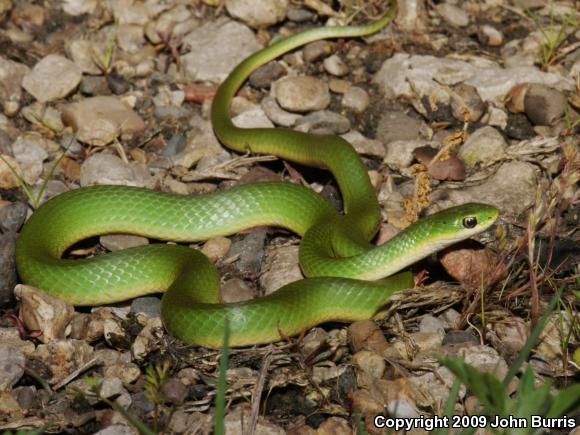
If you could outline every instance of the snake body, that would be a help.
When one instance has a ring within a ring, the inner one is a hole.
[[[361,36],[375,32],[392,20],[394,3],[383,19],[365,26],[329,27],[313,29],[284,39],[245,59],[221,85],[213,102],[211,116],[216,135],[228,147],[236,151],[274,154],[284,159],[331,170],[341,191],[344,205],[343,214],[308,188],[284,182],[250,184],[206,195],[187,197],[133,187],[115,186],[84,187],[61,194],[42,205],[24,225],[16,246],[17,268],[23,282],[42,289],[75,305],[93,305],[111,303],[150,293],[164,291],[161,308],[163,322],[170,333],[187,343],[221,347],[225,318],[231,323],[230,345],[239,346],[276,341],[285,335],[291,336],[324,321],[353,321],[372,317],[393,292],[413,286],[411,274],[397,272],[438,250],[485,230],[497,219],[498,210],[485,204],[467,204],[448,209],[421,219],[381,247],[370,244],[380,222],[379,206],[365,167],[349,143],[338,136],[308,134],[285,129],[241,129],[234,126],[229,115],[229,105],[238,89],[256,68],[297,47],[324,38]],[[263,298],[232,304],[220,303],[218,274],[214,265],[201,253],[182,245],[157,243],[79,260],[62,259],[66,250],[78,241],[97,235],[116,233],[137,234],[156,239],[178,242],[191,242],[234,233],[259,225],[281,226],[301,236],[300,263],[307,279],[292,283]]]

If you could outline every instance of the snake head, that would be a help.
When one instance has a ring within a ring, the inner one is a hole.
[[[440,211],[427,217],[426,220],[430,221],[434,236],[448,240],[447,245],[456,242],[467,239],[472,236],[482,232],[491,226],[497,219],[499,215],[499,209],[490,205],[478,203],[468,203]]]

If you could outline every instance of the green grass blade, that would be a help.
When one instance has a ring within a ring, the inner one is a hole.
[[[549,318],[560,298],[562,289],[559,289],[553,297],[541,318],[527,340],[518,356],[511,366],[508,372],[502,382],[504,386],[507,386],[515,376],[523,363],[527,358],[545,326]]]

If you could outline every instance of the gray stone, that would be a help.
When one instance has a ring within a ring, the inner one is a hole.
[[[469,23],[469,16],[466,11],[461,8],[449,3],[440,3],[435,6],[437,11],[447,23],[457,27],[466,27]]]
[[[492,101],[503,99],[510,89],[519,84],[526,82],[535,82],[544,84],[562,91],[570,91],[574,89],[574,81],[558,74],[542,72],[538,68],[530,66],[502,68],[495,63],[483,58],[471,58],[469,62],[426,55],[413,55],[398,53],[384,62],[380,70],[375,74],[373,81],[379,85],[384,93],[390,98],[404,97],[415,98],[440,93],[447,93],[446,86],[462,83],[474,86],[484,101]]]
[[[125,162],[115,155],[102,153],[93,155],[86,160],[81,167],[80,180],[81,186],[100,185],[112,184],[119,185],[139,186],[142,187],[146,186],[150,178],[147,170],[138,163],[132,164]]]
[[[242,24],[228,19],[222,19],[210,22],[189,33],[183,40],[183,44],[189,47],[189,53],[181,57],[182,63],[189,78],[193,80],[204,81],[221,82],[233,69],[236,65],[251,54],[262,48],[251,30]]]
[[[17,282],[17,277],[15,264],[14,260],[15,256],[15,246],[17,235],[15,232],[7,232],[0,235],[0,307],[9,302],[12,297],[14,287]]]
[[[355,86],[351,86],[344,94],[342,101],[344,107],[352,110],[357,113],[361,113],[365,111],[369,104],[370,100],[369,94],[363,89],[359,87]]]
[[[465,143],[461,147],[458,152],[458,157],[462,159],[468,167],[472,167],[479,163],[486,165],[491,164],[505,157],[505,152],[507,144],[502,135],[493,127],[487,126],[479,129],[469,136]]]
[[[419,139],[426,136],[427,130],[427,125],[420,119],[414,118],[397,111],[388,111],[383,113],[379,121],[376,133],[376,138],[382,142],[388,148],[389,143],[396,141],[411,141]]]
[[[8,116],[12,116],[16,114],[20,108],[22,94],[21,87],[23,77],[31,71],[25,64],[18,63],[0,56],[0,100],[4,113]]]
[[[0,344],[0,391],[4,391],[12,388],[24,374],[25,358],[24,354],[19,350],[9,345],[4,344]]]
[[[515,215],[519,215],[533,205],[538,184],[538,170],[533,164],[517,161],[509,161],[500,166],[497,172],[480,185],[468,187],[461,190],[440,189],[432,194],[433,202],[437,204],[437,210],[469,202],[478,202],[493,205],[500,209],[503,213]]]
[[[225,6],[229,14],[233,17],[241,20],[252,27],[258,28],[267,27],[281,21],[285,18],[288,8],[288,0],[225,0]]]
[[[30,73],[24,76],[22,83],[23,88],[41,102],[48,102],[63,98],[73,91],[81,81],[82,75],[80,68],[74,63],[61,55],[52,54],[45,57],[36,64]]]
[[[97,146],[103,146],[109,144],[121,135],[133,135],[139,133],[145,129],[145,124],[141,117],[119,98],[112,96],[96,96],[66,105],[62,109],[62,117],[65,124],[73,127],[77,139],[82,142]]]
[[[18,231],[26,219],[27,213],[28,208],[25,203],[21,202],[15,202],[0,207],[0,232],[6,233],[9,232],[14,232]]]
[[[319,134],[343,134],[350,130],[351,125],[349,119],[344,116],[332,111],[325,110],[321,110],[309,114],[296,121],[295,126],[297,130]]]
[[[330,103],[330,95],[328,85],[320,80],[316,78],[308,76],[299,76],[295,77],[286,77],[277,81],[273,85],[273,92],[280,106],[285,109],[294,112],[305,112],[325,109]]]
[[[142,313],[150,317],[160,317],[160,311],[161,301],[158,297],[150,296],[135,298],[131,303],[130,311],[133,313]]]
[[[340,77],[347,75],[349,72],[349,67],[339,56],[335,54],[326,58],[323,62],[323,65],[326,71],[330,74]]]

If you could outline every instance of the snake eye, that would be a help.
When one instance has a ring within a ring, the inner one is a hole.
[[[474,228],[477,224],[477,218],[472,216],[468,216],[470,217],[465,217],[462,222],[463,226],[468,229],[470,229]]]

